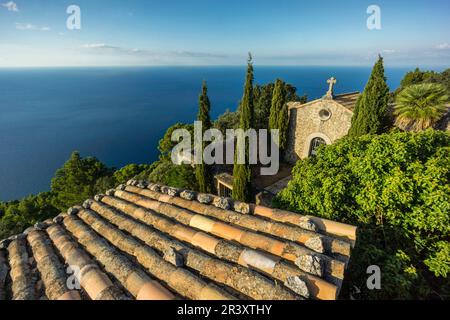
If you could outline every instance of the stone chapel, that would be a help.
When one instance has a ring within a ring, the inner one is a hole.
[[[285,154],[285,160],[292,164],[299,160],[315,155],[318,147],[324,144],[330,145],[347,134],[350,128],[353,111],[360,94],[359,92],[355,92],[337,95],[333,95],[333,88],[337,81],[334,77],[328,80],[329,88],[328,92],[321,98],[304,104],[297,102],[288,103],[289,113],[289,124],[288,143]]]
[[[337,81],[334,77],[328,80],[329,88],[326,94],[321,98],[307,103],[293,102],[288,103],[289,115],[289,123],[287,147],[283,156],[285,163],[281,166],[285,169],[280,171],[278,174],[267,181],[260,177],[255,176],[252,182],[255,189],[266,191],[257,194],[257,202],[264,203],[266,194],[274,196],[286,187],[291,178],[291,171],[292,167],[298,160],[307,158],[316,155],[318,147],[324,144],[331,145],[339,139],[347,135],[350,128],[353,115],[353,111],[361,92],[356,92],[334,95],[333,89]],[[224,172],[215,176],[217,192],[221,196],[226,197],[230,197],[232,193],[233,183],[233,177],[231,172]]]

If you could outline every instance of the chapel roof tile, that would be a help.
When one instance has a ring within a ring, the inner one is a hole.
[[[334,96],[333,100],[337,102],[345,107],[350,110],[353,111],[358,99],[360,95],[360,92],[352,92],[354,93],[350,93],[342,94]]]
[[[360,92],[353,92],[349,93],[346,93],[333,96],[333,99],[329,99],[325,98],[325,97],[310,101],[306,103],[294,102],[289,102],[288,105],[289,109],[294,109],[306,107],[315,103],[323,101],[333,101],[339,104],[347,109],[352,112],[353,112],[356,105],[358,99],[361,94]]]

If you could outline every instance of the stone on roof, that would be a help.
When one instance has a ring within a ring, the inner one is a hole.
[[[208,300],[256,299],[265,300],[337,299],[356,236],[356,227],[314,217],[250,204],[234,203],[229,199],[137,181],[131,179],[127,184],[90,199],[53,219],[27,230],[26,234],[15,236],[1,242],[0,253],[0,299],[35,300],[77,300],[81,299],[104,300],[124,300],[128,299],[149,300],[183,299]]]

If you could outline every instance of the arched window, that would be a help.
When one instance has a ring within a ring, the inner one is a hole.
[[[316,156],[317,152],[317,149],[322,145],[326,144],[326,141],[323,139],[319,137],[315,138],[311,141],[309,156]]]

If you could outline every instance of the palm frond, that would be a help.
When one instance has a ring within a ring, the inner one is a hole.
[[[396,99],[396,105],[393,114],[397,116],[396,125],[400,128],[407,131],[422,131],[435,125],[448,111],[450,98],[445,87],[439,84],[422,84],[409,86],[399,93]]]

